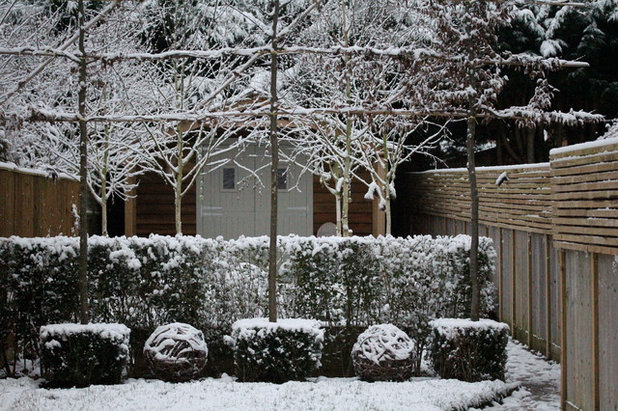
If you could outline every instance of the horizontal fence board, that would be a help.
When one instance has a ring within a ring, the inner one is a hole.
[[[618,151],[603,151],[598,153],[581,156],[575,156],[564,158],[550,159],[552,169],[569,168],[589,164],[593,164],[611,162],[618,161]]]
[[[567,192],[593,191],[598,190],[618,190],[618,180],[609,180],[611,181],[595,182],[588,182],[576,184],[576,183],[565,185],[556,185],[552,187],[552,192],[556,193]]]
[[[570,150],[557,153],[551,153],[551,159],[561,159],[570,157],[586,155],[606,151],[618,151],[618,143],[610,142],[608,140],[607,144],[603,144],[595,146],[590,147],[586,147],[575,150]]]
[[[583,182],[589,182],[618,180],[618,171],[611,171],[607,172],[598,172],[587,174],[582,174],[571,176],[556,176],[552,178],[552,185],[557,186],[575,184]]]
[[[575,176],[587,174],[597,173],[611,171],[616,170],[616,162],[610,162],[608,163],[592,164],[575,167],[560,169],[551,169],[551,177],[562,176]]]

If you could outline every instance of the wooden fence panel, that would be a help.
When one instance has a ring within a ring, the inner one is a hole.
[[[551,151],[552,194],[554,199],[553,212],[553,235],[558,247],[568,249],[611,254],[618,252],[618,143],[583,145]]]
[[[55,179],[48,178],[40,172],[16,169],[12,166],[0,164],[0,237],[15,235],[26,237],[56,235],[62,234],[71,235],[74,221],[72,206],[78,204],[79,183],[65,175]]]
[[[479,180],[480,235],[490,235],[495,241],[498,258],[495,281],[499,292],[499,319],[510,324],[514,337],[545,353],[547,357],[563,362],[562,388],[563,392],[563,407],[569,409],[618,409],[618,355],[615,348],[618,332],[618,139],[611,139],[551,151],[550,163],[509,167],[490,167],[476,169]],[[409,197],[416,199],[409,205],[417,220],[440,220],[452,235],[469,232],[470,202],[466,169],[452,169],[409,174]],[[505,171],[509,179],[498,188],[494,180]],[[437,234],[437,228],[427,224],[425,233]]]
[[[561,297],[560,292],[561,286],[560,282],[559,259],[559,250],[551,245],[550,248],[550,279],[549,283],[550,287],[547,291],[550,296],[550,315],[547,321],[550,323],[550,332],[551,336],[550,343],[550,350],[544,354],[548,357],[557,360],[561,359],[561,323],[560,319],[561,307]]]
[[[514,270],[512,262],[515,258],[513,252],[514,230],[508,230],[504,229],[503,232],[502,243],[503,247],[501,264],[502,266],[502,292],[501,299],[502,303],[501,308],[502,314],[500,317],[501,320],[506,322],[510,325],[512,332],[514,332],[515,326],[513,319],[512,303],[513,299],[513,278]]]
[[[616,347],[618,340],[618,328],[615,323],[618,316],[618,262],[615,256],[599,255],[598,261],[599,283],[599,307],[603,307],[599,312],[599,379],[600,383],[599,392],[600,410],[618,410],[618,397],[616,393],[616,383],[618,379],[618,351]]]
[[[6,237],[12,235],[15,231],[15,215],[14,192],[15,177],[14,173],[7,170],[0,169],[0,237]]]
[[[525,342],[528,338],[527,334],[528,326],[528,266],[527,261],[528,251],[527,243],[528,235],[524,232],[515,230],[515,250],[514,281],[513,285],[514,305],[513,309],[515,321],[514,336],[518,339]]]
[[[567,382],[567,405],[573,405],[580,408],[592,409],[594,407],[584,407],[585,404],[593,405],[592,377],[593,373],[593,349],[591,336],[593,332],[592,322],[593,322],[590,279],[590,255],[582,252],[571,252],[566,254],[567,301],[566,314],[567,325],[566,329],[567,337],[567,360],[565,365]]]
[[[546,350],[545,343],[547,340],[547,320],[549,314],[546,303],[547,277],[545,271],[546,256],[545,253],[545,236],[540,234],[531,234],[531,271],[529,275],[531,282],[530,286],[531,294],[529,295],[531,312],[529,314],[529,318],[531,325],[529,329],[531,342],[530,346],[535,349],[541,352]]]

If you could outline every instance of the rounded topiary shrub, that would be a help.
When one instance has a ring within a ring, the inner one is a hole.
[[[457,379],[470,382],[499,379],[504,380],[507,357],[506,348],[508,340],[509,328],[507,324],[487,319],[472,321],[468,319],[455,319],[446,318],[431,321],[432,335],[429,349],[431,362],[434,369],[443,379]]]
[[[366,381],[403,381],[409,379],[414,372],[416,361],[416,349],[415,344],[404,331],[391,324],[382,324],[372,326],[358,336],[357,341],[354,345],[351,353],[354,369],[357,376]]]
[[[258,381],[280,383],[292,380],[302,381],[320,366],[321,353],[324,337],[324,333],[318,321],[303,319],[281,319],[275,323],[263,318],[237,320],[232,326],[231,336],[226,337],[226,342],[234,349],[234,355],[236,375],[241,382]]]
[[[50,386],[68,387],[73,386],[82,387],[94,384],[113,384],[121,382],[128,358],[130,329],[121,324],[76,324],[69,323],[48,325],[40,327],[41,357],[42,374]]]
[[[157,328],[147,340],[144,347],[144,355],[151,371],[157,378],[167,381],[177,382],[186,381],[199,377],[207,362],[208,352],[207,346],[202,332],[189,324],[181,323],[171,323]]]

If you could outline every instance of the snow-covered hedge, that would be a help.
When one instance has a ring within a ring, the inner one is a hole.
[[[468,264],[469,236],[431,238],[427,236],[402,238],[384,237],[321,238],[288,236],[279,238],[280,256],[279,294],[280,318],[314,318],[336,327],[365,327],[377,323],[394,323],[416,340],[420,352],[429,333],[428,321],[441,317],[463,317],[468,315],[470,293]],[[94,236],[89,239],[89,273],[92,321],[124,323],[133,330],[132,352],[139,357],[145,340],[157,326],[172,322],[188,322],[204,332],[212,360],[213,356],[232,354],[221,342],[221,336],[229,332],[229,326],[238,319],[267,316],[267,237],[226,240],[184,236],[170,237],[165,236],[108,238]],[[73,237],[31,238],[0,238],[0,345],[9,333],[13,335],[22,354],[31,358],[39,358],[38,328],[45,324],[76,321],[78,309],[77,283],[79,241]],[[480,238],[480,278],[483,300],[482,309],[486,314],[494,309],[494,287],[488,279],[494,268],[495,253],[490,239]]]
[[[442,317],[465,317],[469,315],[471,292],[469,269],[470,236],[460,235],[455,237],[442,237],[420,236],[401,238],[388,237],[316,238],[290,238],[282,244],[288,257],[282,268],[282,278],[294,284],[286,301],[292,301],[290,316],[320,319],[332,325],[367,326],[377,323],[393,323],[405,330],[417,343],[417,369],[420,365],[420,357],[430,332],[429,320]],[[495,308],[496,290],[490,279],[495,269],[495,253],[491,239],[481,237],[479,247],[479,282],[481,289],[481,311],[488,316]]]
[[[507,357],[506,348],[508,340],[509,327],[507,324],[486,319],[475,321],[467,319],[459,319],[445,318],[431,321],[432,333],[431,344],[429,349],[431,362],[436,372],[443,378],[448,379],[452,378],[464,381],[473,382],[490,379],[497,379],[504,380]]]
[[[129,344],[130,330],[122,324],[54,324],[41,327],[40,332],[40,338],[42,354],[41,363],[43,375],[51,386],[76,386],[81,387],[93,384],[109,384],[120,383],[129,355]]]
[[[231,336],[226,339],[228,343],[233,349],[236,374],[240,381],[249,382],[259,381],[264,382],[282,383],[292,380],[302,381],[320,366],[321,353],[324,340],[324,330],[320,328],[320,323],[314,320],[300,319],[281,319],[274,323],[269,322],[267,318],[253,318],[236,321],[232,326]]]

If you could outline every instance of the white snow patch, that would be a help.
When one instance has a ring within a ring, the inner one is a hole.
[[[591,148],[595,148],[618,144],[618,137],[612,138],[587,142],[568,146],[557,148],[550,150],[550,156],[569,152],[573,151],[577,151]]]
[[[4,162],[0,162],[0,169],[10,171],[18,172],[18,173],[44,177],[49,178],[54,174],[53,170],[37,169],[21,167],[13,163]],[[57,177],[63,179],[67,179],[76,181],[80,181],[78,176],[71,175],[64,173],[57,173]]]
[[[545,168],[550,166],[550,162],[545,162],[543,163],[532,163],[528,164],[508,165],[498,166],[476,167],[475,170],[478,171],[493,171],[510,170],[514,170],[534,168]],[[459,172],[467,172],[467,168],[462,167],[460,168],[449,168],[428,170],[419,172],[411,172],[407,174],[410,174],[442,173]]]
[[[463,330],[470,329],[483,330],[487,330],[491,329],[496,331],[500,331],[506,329],[508,333],[509,328],[508,324],[488,319],[481,319],[477,321],[473,321],[468,319],[444,318],[430,321],[430,325],[441,335],[449,339],[453,339],[457,335]]]
[[[503,171],[496,180],[495,183],[498,186],[500,186],[503,182],[508,181],[508,176],[507,171]]]
[[[53,324],[42,326],[40,329],[40,338],[44,339],[50,336],[56,337],[59,336],[67,336],[79,333],[89,332],[95,334],[97,334],[103,338],[123,341],[128,340],[130,333],[130,329],[123,324],[111,323],[95,323],[85,324],[63,323],[61,324]]]
[[[140,410],[147,409],[170,410],[292,410],[320,409],[325,410],[405,410],[429,411],[459,409],[466,409],[505,394],[511,386],[501,381],[488,381],[469,383],[456,380],[420,379],[400,383],[384,382],[367,383],[350,378],[319,378],[306,382],[290,382],[283,384],[253,383],[238,383],[227,377],[176,384],[153,380],[130,380],[120,385],[101,385],[78,389],[39,389],[36,381],[28,378],[0,380],[0,391],[4,400],[0,403],[0,410],[29,409],[63,409],[96,410],[105,409]]]

